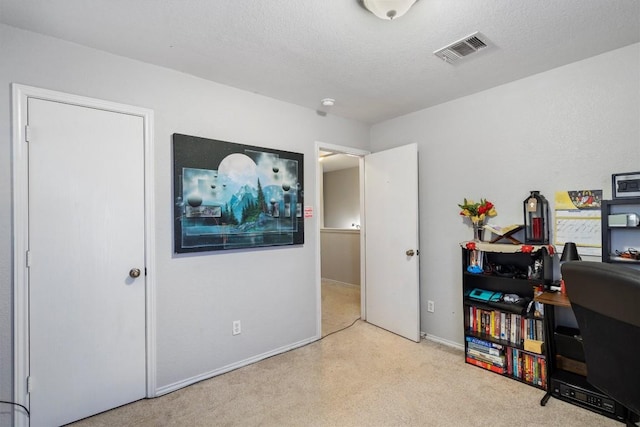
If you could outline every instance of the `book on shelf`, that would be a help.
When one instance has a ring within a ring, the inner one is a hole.
[[[519,328],[517,326],[517,315],[513,313],[510,314],[512,327],[511,326],[509,341],[513,343],[517,343],[517,333]]]
[[[487,341],[474,337],[466,336],[465,338],[467,342],[474,343],[485,347],[499,349],[497,350],[502,350],[505,348],[503,345]]]
[[[540,320],[536,320],[536,339],[541,341],[545,341],[544,330],[545,329],[542,321]]]
[[[467,344],[467,348],[469,349],[473,349],[479,351],[489,354],[493,356],[501,356],[503,353],[503,351],[492,347],[488,347],[478,344],[472,342],[468,342]]]
[[[493,365],[493,364],[479,360],[473,358],[469,356],[466,356],[466,360],[468,363],[500,374],[504,374],[505,372],[505,368]]]

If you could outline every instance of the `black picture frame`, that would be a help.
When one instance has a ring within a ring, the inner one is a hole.
[[[300,245],[304,243],[304,154],[174,133],[173,140],[174,252],[179,253],[228,250],[290,245]]]

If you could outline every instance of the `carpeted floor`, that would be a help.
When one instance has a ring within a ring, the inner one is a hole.
[[[352,327],[330,335],[323,325],[323,339],[306,346],[190,386],[158,398],[139,401],[78,422],[75,427],[105,426],[465,426],[619,426],[617,422],[570,404],[552,398],[545,408],[539,405],[543,391],[464,363],[462,351],[426,340],[415,343],[358,320]],[[328,297],[323,294],[323,309]]]
[[[323,279],[321,291],[322,299],[321,303],[322,309],[322,336],[325,336],[350,325],[359,318],[361,313],[360,306],[360,287],[355,285],[346,284],[325,279]]]

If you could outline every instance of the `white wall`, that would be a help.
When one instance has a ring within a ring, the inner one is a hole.
[[[422,331],[432,336],[457,343],[463,341],[460,250],[459,242],[472,237],[472,230],[460,217],[457,205],[465,197],[474,199],[487,198],[495,203],[499,215],[489,223],[504,225],[522,222],[522,203],[531,190],[540,190],[552,204],[556,190],[585,189],[603,189],[605,198],[611,198],[611,173],[640,171],[640,43],[614,51],[375,125],[372,129],[371,150],[377,151],[413,142],[419,143],[420,191],[420,210]],[[426,312],[426,300],[435,300],[435,313]],[[458,66],[473,66],[472,61]]]
[[[352,224],[360,225],[360,198],[359,175],[359,168],[356,167],[323,173],[323,183],[324,227],[329,228],[335,228],[350,229],[355,228]]]
[[[361,264],[360,253],[361,238],[359,230],[352,229],[348,230],[344,229],[322,229],[320,234],[321,242],[321,278],[360,286],[361,273],[360,268]]]
[[[149,108],[155,111],[155,165],[157,300],[157,385],[165,389],[234,363],[315,337],[317,300],[314,274],[317,218],[306,220],[305,246],[178,256],[173,253],[171,136],[174,132],[305,153],[305,205],[313,205],[316,197],[315,141],[366,149],[369,125],[330,116],[321,117],[314,111],[200,79],[181,73],[6,26],[0,26],[0,243],[0,400],[12,400],[12,236],[10,106],[10,86],[13,82]],[[236,319],[242,320],[243,331],[240,336],[231,337],[231,322]],[[69,153],[69,162],[83,160]]]

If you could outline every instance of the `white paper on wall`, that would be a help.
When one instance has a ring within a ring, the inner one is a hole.
[[[602,190],[573,190],[569,191],[558,191],[555,195],[555,221],[554,244],[560,249],[567,242],[575,242],[580,255],[595,256],[601,256],[602,252],[601,229],[601,212]]]

